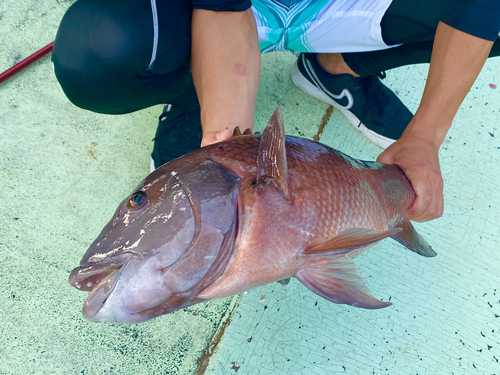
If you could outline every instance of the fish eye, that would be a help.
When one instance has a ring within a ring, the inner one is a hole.
[[[147,197],[145,193],[141,191],[140,191],[131,195],[127,203],[127,208],[130,209],[134,210],[139,208],[145,204],[147,200]]]

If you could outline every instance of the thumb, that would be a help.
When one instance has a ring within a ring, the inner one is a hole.
[[[386,151],[384,151],[377,157],[376,161],[381,163],[388,164],[392,164],[393,162],[393,158],[391,154]]]
[[[219,131],[207,132],[209,133],[204,134],[202,139],[201,146],[202,147],[203,147],[216,143],[226,140],[232,137],[232,135],[231,131],[227,128],[226,129]]]

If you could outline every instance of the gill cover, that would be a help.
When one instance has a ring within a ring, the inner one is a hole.
[[[121,293],[124,309],[127,313],[139,315],[134,320],[146,320],[200,302],[196,297],[200,291],[220,276],[232,255],[237,228],[237,202],[240,179],[231,171],[210,160],[197,165],[190,165],[187,174],[182,169],[172,174],[178,194],[189,206],[185,209],[192,215],[193,235],[187,247],[182,246],[175,248],[172,243],[164,244],[151,259],[143,263],[130,264],[130,278],[126,268],[121,278],[127,282]],[[179,226],[173,227],[169,225],[163,229],[167,231],[179,230]],[[158,279],[150,279],[155,273],[151,266],[159,270]]]
[[[194,215],[195,231],[193,239],[187,250],[174,264],[163,270],[164,281],[172,285],[177,285],[172,289],[174,293],[184,292],[192,287],[197,291],[205,287],[222,273],[232,253],[237,227],[237,206],[238,192],[241,180],[236,174],[213,161],[208,160],[198,165],[190,168],[191,173],[183,175],[179,174],[178,179],[190,203]]]

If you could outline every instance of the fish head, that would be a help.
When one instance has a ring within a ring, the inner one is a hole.
[[[196,298],[199,291],[219,276],[229,258],[235,238],[237,198],[239,177],[210,160],[188,168],[175,168],[179,163],[162,167],[150,174],[118,207],[113,217],[87,251],[78,267],[71,272],[69,281],[72,286],[84,291],[90,291],[83,308],[83,314],[88,320],[127,323],[139,323],[201,301]]]

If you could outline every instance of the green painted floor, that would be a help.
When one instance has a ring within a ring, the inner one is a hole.
[[[0,374],[193,374],[198,367],[197,360],[211,346],[207,374],[247,374],[500,374],[500,90],[489,87],[490,82],[500,86],[500,60],[489,61],[462,106],[440,154],[445,185],[445,212],[442,218],[416,227],[438,253],[437,258],[423,259],[387,239],[356,259],[375,297],[394,302],[390,308],[372,311],[331,304],[309,291],[294,279],[286,286],[275,283],[252,290],[242,296],[202,304],[138,325],[96,324],[84,320],[79,311],[86,296],[68,285],[67,277],[120,202],[148,172],[153,136],[161,106],[122,116],[107,116],[82,111],[68,102],[53,75],[49,56],[0,85],[0,314]],[[280,101],[288,134],[313,138],[329,106],[301,93],[290,81],[288,72],[295,57],[288,53],[274,53],[263,56],[263,70],[257,106],[256,127],[261,130]],[[52,41],[67,4],[63,1],[3,0],[0,5],[0,73]],[[382,151],[359,135],[338,112],[334,111],[319,140],[355,157],[372,160]],[[427,66],[412,66],[389,72],[386,82],[412,110],[416,110],[425,82]],[[222,325],[225,329],[220,340],[212,339]]]

